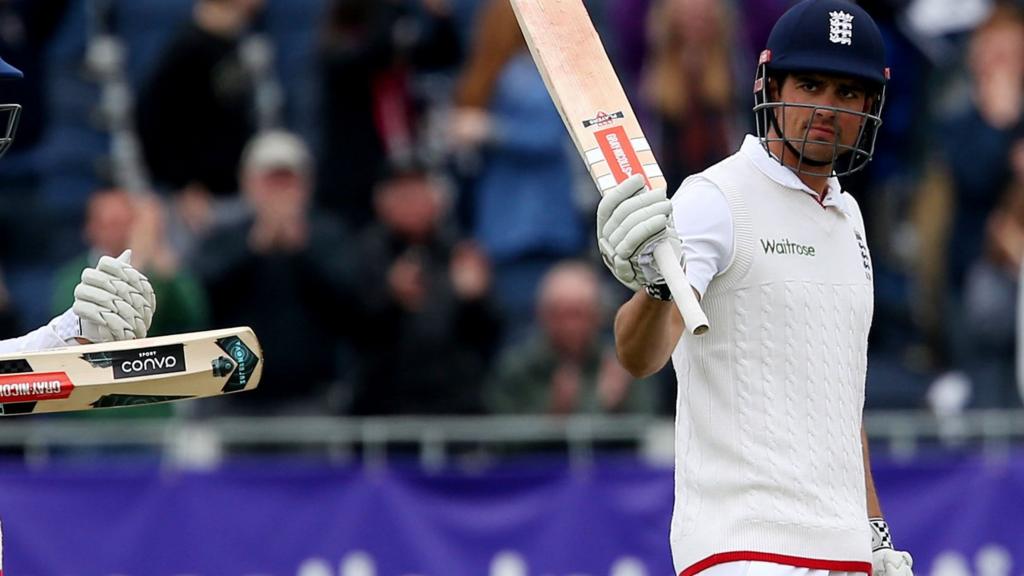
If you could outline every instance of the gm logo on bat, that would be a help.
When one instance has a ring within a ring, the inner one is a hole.
[[[111,354],[114,379],[134,378],[147,376],[180,372],[185,372],[186,366],[183,347],[182,343],[164,346],[134,350],[116,351]]]

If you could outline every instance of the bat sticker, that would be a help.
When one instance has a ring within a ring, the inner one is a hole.
[[[627,179],[631,176],[638,173],[644,176],[645,183],[649,189],[650,184],[631,141],[621,126],[601,130],[595,133],[599,147],[615,178],[617,183]]]
[[[237,367],[224,386],[222,392],[227,393],[244,389],[248,383],[258,363],[259,359],[239,337],[233,336],[217,340],[217,345],[233,359]]]
[[[183,344],[168,345],[142,349],[136,349],[112,352],[111,357],[114,380],[187,371]]]
[[[585,128],[588,128],[594,126],[605,126],[617,119],[623,119],[626,115],[621,111],[608,114],[602,111],[597,113],[597,114],[594,118],[585,120],[582,123]]]
[[[69,397],[74,387],[66,373],[60,372],[47,372],[43,373],[32,373],[0,376],[0,402],[19,402],[61,399]]]

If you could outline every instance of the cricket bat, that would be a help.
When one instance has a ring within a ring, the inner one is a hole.
[[[643,174],[648,188],[666,187],[665,180],[597,33],[581,0],[510,0],[532,55],[559,112],[599,191],[603,194],[620,182],[635,174]],[[663,241],[653,254],[660,270],[664,276],[689,331],[698,335],[708,331],[708,322],[670,246]]]
[[[85,410],[142,405],[220,395],[254,389],[258,384],[263,368],[261,347],[253,331],[248,326],[99,344],[73,346],[37,352],[0,356],[0,415],[14,415]]]

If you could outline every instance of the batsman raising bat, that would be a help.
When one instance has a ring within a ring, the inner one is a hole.
[[[912,576],[910,554],[895,551],[874,488],[862,424],[868,334],[873,312],[872,265],[857,201],[842,190],[837,177],[862,169],[872,158],[888,77],[881,33],[867,12],[847,0],[802,0],[777,20],[758,64],[753,93],[758,134],[747,136],[738,153],[684,181],[670,202],[652,159],[633,161],[651,148],[636,130],[614,124],[632,114],[619,90],[612,70],[594,63],[606,60],[580,0],[511,0],[547,84],[603,195],[597,214],[598,244],[613,275],[636,293],[618,311],[614,326],[619,361],[637,378],[652,375],[672,359],[678,382],[674,506],[670,539],[676,573],[682,576],[824,576],[854,572],[885,576]],[[707,333],[695,335],[691,318],[703,321],[697,310],[680,310],[668,300],[685,296],[665,284],[661,245],[675,251],[706,316]],[[603,108],[588,119],[577,112],[583,102]],[[590,149],[596,124],[599,147]]]

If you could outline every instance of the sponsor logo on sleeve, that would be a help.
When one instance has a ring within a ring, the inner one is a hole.
[[[866,279],[870,281],[872,280],[872,267],[869,252],[864,237],[859,230],[855,230],[854,233],[858,244]]]

